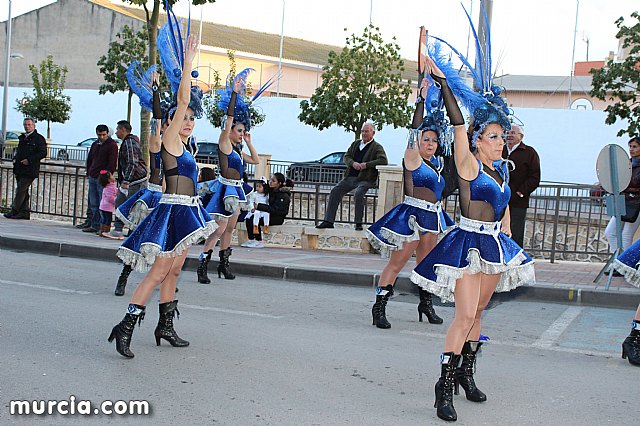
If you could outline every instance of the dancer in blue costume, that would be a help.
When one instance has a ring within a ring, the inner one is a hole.
[[[640,240],[638,240],[620,255],[614,262],[613,267],[624,276],[625,280],[635,287],[640,287]],[[622,359],[628,359],[630,364],[640,366],[640,304],[636,311],[632,324],[631,331],[622,344]]]
[[[211,282],[208,276],[208,264],[212,256],[213,248],[220,239],[219,263],[217,269],[219,279],[223,274],[225,279],[235,279],[235,275],[230,271],[231,242],[233,231],[242,211],[248,210],[247,197],[254,189],[244,181],[246,164],[259,164],[259,157],[253,145],[250,130],[251,120],[248,104],[244,103],[245,82],[249,69],[245,69],[234,78],[232,83],[220,90],[220,100],[218,107],[226,111],[226,115],[218,143],[219,166],[217,179],[210,187],[211,197],[205,209],[216,219],[219,228],[205,242],[204,249],[200,256],[200,262],[197,272],[198,283],[207,284]],[[243,140],[250,151],[248,155],[243,151]],[[258,92],[263,92],[264,85]]]
[[[132,90],[139,97],[141,107],[153,114],[150,127],[149,143],[150,165],[150,174],[147,188],[142,189],[132,197],[128,199],[116,210],[116,214],[130,229],[134,229],[158,204],[162,195],[162,186],[161,135],[166,129],[170,122],[168,103],[161,104],[159,90],[159,76],[155,70],[155,65],[144,73],[138,61],[134,61],[127,70],[127,79]],[[119,277],[114,292],[115,296],[123,296],[132,268],[130,264],[125,264]]]
[[[499,94],[501,90],[492,84],[492,73],[490,63],[490,37],[487,33],[486,57],[480,50],[476,52],[478,70],[471,66],[465,58],[459,55],[473,76],[480,93],[474,92],[466,86],[448,57],[440,53],[427,60],[427,70],[441,90],[449,119],[454,128],[454,158],[459,178],[461,218],[459,226],[447,234],[413,272],[411,279],[425,289],[441,297],[442,301],[455,301],[455,319],[448,329],[441,361],[441,375],[435,387],[437,415],[443,420],[454,421],[458,418],[453,403],[454,386],[462,385],[468,400],[475,402],[486,402],[487,396],[476,387],[474,377],[476,356],[480,346],[481,316],[495,291],[508,291],[525,283],[534,281],[533,260],[510,238],[508,170],[505,163],[501,161],[501,153],[510,124],[507,116],[509,111]],[[463,117],[453,93],[474,117],[469,131],[472,143],[477,149],[477,156],[471,151]]]
[[[438,235],[454,223],[442,209],[441,196],[446,183],[440,173],[443,168],[443,158],[435,155],[439,142],[443,145],[447,135],[451,135],[447,121],[439,107],[439,90],[434,86],[428,87],[427,79],[422,79],[424,86],[420,88],[403,162],[404,202],[400,203],[367,229],[368,238],[374,248],[378,249],[384,257],[391,257],[382,272],[376,290],[376,301],[372,308],[372,321],[378,328],[387,329],[392,327],[386,317],[386,303],[393,294],[393,286],[399,273],[415,252],[417,264],[436,246]],[[418,306],[419,321],[426,315],[429,322],[433,324],[440,324],[444,321],[436,314],[432,302],[432,294],[426,290],[419,288],[420,302]],[[427,113],[423,120],[425,102],[427,106]]]
[[[153,290],[160,285],[160,318],[154,333],[158,346],[163,338],[173,346],[181,347],[188,346],[189,342],[180,338],[173,328],[173,319],[178,310],[175,298],[175,286],[190,245],[210,235],[216,228],[215,222],[202,207],[196,194],[197,168],[194,158],[185,147],[195,125],[195,116],[202,113],[199,91],[190,89],[190,74],[192,62],[197,52],[198,43],[195,35],[188,35],[184,49],[180,49],[177,62],[182,66],[177,73],[168,65],[163,66],[168,75],[179,76],[180,80],[177,96],[177,105],[174,118],[162,137],[162,166],[166,189],[159,204],[131,234],[118,251],[118,256],[126,263],[139,270],[150,269],[133,294],[125,317],[113,328],[108,340],[116,340],[116,351],[128,358],[134,358],[130,348],[131,339],[135,323],[141,321],[145,313],[145,305]],[[171,19],[162,30],[171,32],[171,36],[182,45],[180,33],[176,38]],[[171,53],[160,47],[160,55]],[[159,42],[164,36],[161,31]]]

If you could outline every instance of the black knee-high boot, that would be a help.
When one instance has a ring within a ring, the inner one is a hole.
[[[173,301],[159,304],[159,318],[157,326],[154,333],[157,345],[160,346],[161,339],[164,339],[174,347],[184,347],[189,346],[189,342],[179,337],[173,327],[173,320],[175,315],[179,316],[180,314],[177,308],[178,299]]]
[[[632,329],[629,335],[622,344],[622,359],[628,359],[630,364],[640,366],[640,321],[634,320],[632,324]]]
[[[455,377],[455,370],[460,360],[461,355],[456,355],[452,352],[446,352],[441,355],[441,375],[435,386],[435,399],[434,408],[437,408],[437,416],[442,419],[448,421],[457,421],[457,415],[453,403],[453,397]]]
[[[434,324],[442,324],[444,320],[437,315],[433,306],[431,293],[419,287],[419,292],[420,302],[417,309],[419,314],[419,322],[422,322],[422,316],[423,314],[427,316],[429,323]]]
[[[386,317],[386,305],[389,299],[394,293],[393,286],[390,284],[384,287],[376,287],[376,301],[372,307],[372,313],[373,325],[379,328],[386,329],[391,328],[391,325],[388,321]]]
[[[132,271],[131,265],[124,265],[121,273],[118,280],[114,293],[117,296],[122,296],[125,294],[125,290],[129,276]]]
[[[481,391],[477,387],[473,376],[475,372],[475,366],[477,355],[483,342],[475,341],[467,341],[464,345],[461,354],[462,358],[460,366],[455,371],[455,377],[456,381],[455,392],[456,396],[459,392],[459,386],[463,387],[467,399],[474,402],[483,402],[487,400],[486,395]]]
[[[229,259],[232,253],[231,247],[226,249],[219,252],[219,258],[220,258],[217,270],[219,279],[223,274],[225,279],[233,280],[237,277],[230,271],[230,263]]]
[[[207,253],[203,252],[200,256],[200,263],[197,269],[198,283],[209,284],[212,283],[208,277],[208,264],[211,259],[213,250],[211,249],[206,252]]]
[[[133,304],[129,304],[128,311],[120,323],[114,326],[108,339],[109,343],[116,339],[116,349],[122,356],[133,359],[134,355],[130,350],[131,339],[136,322],[141,323],[145,314],[145,306]]]

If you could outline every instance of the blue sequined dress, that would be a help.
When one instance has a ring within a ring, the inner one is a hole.
[[[506,162],[497,161],[493,163],[495,170],[491,170],[478,161],[479,169],[477,177],[471,181],[460,179],[460,205],[462,216],[459,226],[449,232],[413,271],[411,280],[426,290],[440,297],[443,302],[454,301],[454,293],[457,280],[465,274],[473,274],[481,272],[487,274],[502,274],[495,292],[505,292],[527,283],[535,283],[535,274],[531,257],[510,238],[501,232],[501,220],[510,198],[511,193],[508,184],[508,172]]]
[[[230,154],[225,154],[218,149],[219,159],[219,163],[218,178],[209,185],[211,197],[205,208],[211,214],[216,218],[227,218],[232,216],[242,210],[246,212],[249,208],[247,201],[247,196],[254,190],[251,186],[244,182],[243,178],[245,175],[245,163],[242,153],[233,148]]]
[[[404,201],[392,209],[367,229],[367,236],[373,247],[380,251],[383,257],[388,257],[392,251],[402,249],[404,243],[419,240],[421,234],[428,232],[435,233],[441,233],[454,224],[450,217],[442,210],[441,195],[445,185],[444,178],[440,175],[443,165],[442,157],[434,157],[427,163],[423,161],[417,169],[410,171],[404,168]]]
[[[613,267],[624,276],[625,280],[636,287],[640,287],[640,273],[639,269],[640,263],[640,240],[638,240],[622,253],[613,263]]]
[[[196,163],[192,155],[185,149],[179,157],[174,156],[166,151],[163,146],[161,153],[162,157],[162,167],[166,189],[157,206],[140,224],[123,243],[119,249],[117,255],[126,264],[130,265],[136,270],[143,272],[150,268],[157,257],[178,257],[190,246],[207,237],[216,230],[217,225],[202,206],[196,193],[196,185],[198,172]]]
[[[154,153],[150,152],[152,157],[149,181],[147,188],[143,188],[119,206],[116,212],[116,216],[131,229],[137,227],[142,220],[158,205],[162,195],[162,167],[161,152]]]

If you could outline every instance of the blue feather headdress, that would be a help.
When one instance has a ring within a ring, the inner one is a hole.
[[[476,30],[468,11],[462,6],[469,21],[474,38],[476,50],[476,56],[475,65],[471,65],[468,59],[446,41],[440,38],[432,36],[430,37],[447,45],[469,71],[477,91],[470,89],[461,77],[458,69],[453,66],[450,56],[443,54],[439,48],[435,50],[432,58],[438,67],[442,70],[446,77],[448,86],[463,105],[471,114],[473,119],[472,142],[474,146],[478,137],[490,123],[496,123],[502,126],[505,132],[512,128],[508,117],[512,114],[504,100],[500,95],[502,91],[500,87],[493,84],[493,76],[491,58],[491,41],[488,20],[484,6],[481,10],[487,31],[484,54]]]
[[[182,76],[182,72],[184,65],[184,42],[190,34],[190,19],[187,20],[187,26],[186,31],[183,31],[184,20],[178,20],[167,0],[165,0],[165,7],[167,11],[167,23],[160,29],[157,39],[158,50],[164,72],[166,77],[169,81],[174,100],[178,90]],[[201,118],[203,114],[202,100],[203,94],[201,89],[197,86],[192,86],[189,107],[193,110],[194,114],[197,118]]]
[[[243,83],[241,91],[237,94],[234,112],[234,124],[239,123],[243,123],[247,132],[251,127],[251,116],[250,105],[254,102],[277,80],[272,76],[267,82],[260,87],[248,102],[245,100],[246,92],[246,81],[249,73],[255,69],[249,68],[245,68],[233,78],[228,77],[225,87],[217,90],[218,100],[218,108],[226,113],[230,102],[233,91],[233,85],[235,80],[240,78]]]
[[[450,125],[448,118],[445,113],[445,108],[440,89],[434,83],[430,76],[424,76],[429,80],[431,84],[428,89],[425,100],[425,116],[418,130],[432,130],[438,135],[439,143],[442,149],[443,155],[450,155],[451,151],[451,145],[453,142],[453,129]],[[429,54],[432,58],[441,54],[441,45],[438,41],[428,46]]]
[[[132,91],[138,96],[141,107],[151,113],[153,106],[153,97],[154,85],[152,79],[153,72],[156,71],[156,66],[152,65],[146,72],[141,66],[139,61],[135,60],[128,66],[126,73],[127,80]]]

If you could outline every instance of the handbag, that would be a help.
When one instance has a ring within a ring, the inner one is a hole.
[[[634,223],[637,219],[640,212],[640,203],[634,202],[635,203],[625,202],[625,207],[626,213],[621,218],[622,222]]]

